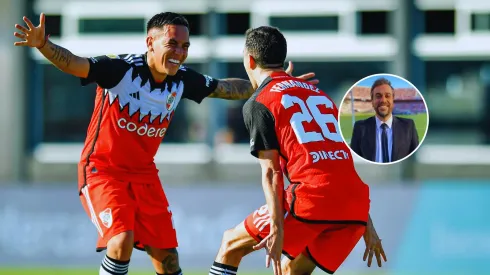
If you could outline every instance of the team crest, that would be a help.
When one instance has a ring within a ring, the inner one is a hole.
[[[112,226],[113,220],[112,216],[112,212],[110,208],[108,208],[103,211],[99,213],[99,217],[102,222],[102,223],[105,227],[109,228]]]
[[[168,95],[167,101],[166,103],[166,107],[168,111],[172,110],[173,106],[174,108],[175,101],[177,94],[177,92],[172,92],[172,93]]]
[[[119,56],[115,54],[107,54],[106,56],[112,59],[119,59]]]

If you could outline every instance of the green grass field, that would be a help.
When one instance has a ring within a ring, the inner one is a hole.
[[[14,268],[8,269],[4,268],[0,268],[0,274],[3,275],[98,275],[98,269],[34,269],[22,269]],[[272,270],[271,268],[270,272],[241,272],[240,269],[238,274],[243,275],[269,275],[273,274]],[[151,270],[141,271],[132,271],[130,270],[128,274],[131,275],[152,275],[155,273]],[[185,275],[204,275],[209,273],[206,269],[202,271],[192,272],[184,272]],[[388,275],[387,273],[379,272],[367,272],[361,274],[365,275]],[[340,270],[335,274],[344,275],[355,275],[350,273],[345,273]],[[314,272],[314,274],[326,274],[319,270]]]
[[[14,268],[8,269],[0,268],[0,274],[3,275],[99,275],[99,269],[22,269]],[[156,274],[151,270],[141,271],[132,271],[130,270],[128,274],[131,275],[152,275]],[[199,275],[208,274],[208,271],[204,270],[201,272],[185,272],[184,275]],[[245,275],[265,275],[269,273],[239,273]]]
[[[98,275],[98,269],[26,269],[14,269],[0,268],[0,274],[3,275]],[[377,267],[372,269],[372,271],[367,270],[361,273],[344,272],[340,269],[334,274],[339,275],[460,275],[460,273],[424,273],[426,272],[416,274],[412,273],[392,273],[380,271]],[[273,273],[271,268],[270,272],[241,272],[239,269],[238,275],[272,275]],[[128,275],[154,275],[154,272],[150,270],[144,271],[130,271]],[[201,270],[203,271],[189,272],[184,271],[184,275],[208,275],[208,270]],[[315,270],[314,275],[326,274],[319,270]],[[487,274],[465,273],[465,275],[489,275]]]
[[[427,124],[427,114],[417,114],[415,115],[396,115],[400,117],[413,119],[415,123],[419,138],[419,142],[421,142],[424,136]],[[340,115],[340,125],[343,136],[346,142],[350,143],[351,138],[353,129],[352,119],[352,115]],[[374,115],[375,114],[355,114],[355,120],[361,120],[365,119]]]

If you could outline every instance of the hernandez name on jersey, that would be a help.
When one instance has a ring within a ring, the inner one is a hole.
[[[118,173],[143,174],[147,173],[155,174],[156,170],[153,160],[181,98],[187,98],[199,103],[217,87],[217,80],[205,75],[200,74],[187,67],[181,66],[176,75],[167,77],[163,82],[159,83],[154,81],[146,61],[146,55],[117,55],[115,56],[101,56],[89,58],[90,70],[88,77],[81,80],[83,86],[92,83],[97,83],[97,92],[94,109],[80,163],[80,168],[95,167],[99,171]]]
[[[257,157],[260,150],[277,150],[281,157],[281,166],[290,183],[286,191],[286,199],[289,204],[290,212],[292,216],[304,222],[325,223],[337,223],[343,220],[365,224],[368,216],[369,200],[369,189],[357,175],[350,150],[343,141],[337,119],[338,110],[332,99],[324,92],[307,82],[290,76],[284,72],[274,72],[262,82],[260,86],[254,94],[243,106],[243,114],[246,127],[251,135],[250,149],[252,154]]]

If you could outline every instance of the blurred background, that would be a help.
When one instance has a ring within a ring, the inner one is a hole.
[[[295,74],[313,71],[321,81],[319,86],[339,104],[346,91],[358,80],[374,73],[393,73],[408,79],[420,90],[428,105],[430,121],[427,137],[417,153],[403,163],[387,166],[376,166],[356,159],[356,166],[361,176],[371,187],[372,215],[389,260],[385,267],[368,269],[362,259],[364,245],[361,241],[337,274],[490,274],[490,223],[487,217],[490,206],[490,111],[490,1],[476,0],[196,0],[88,1],[58,0],[0,0],[0,33],[4,38],[0,44],[0,86],[0,202],[0,274],[44,274],[40,268],[47,274],[97,274],[102,255],[94,252],[96,232],[80,205],[76,187],[76,168],[94,103],[94,86],[82,88],[76,78],[62,73],[45,61],[35,50],[14,47],[14,23],[22,23],[22,15],[28,15],[36,25],[41,11],[47,14],[46,28],[53,41],[81,56],[145,52],[145,23],[154,14],[165,10],[185,14],[191,25],[191,46],[187,66],[215,77],[246,77],[241,61],[245,29],[267,24],[281,28],[288,40],[288,58],[293,61]],[[206,274],[218,249],[223,231],[241,221],[248,213],[264,203],[258,164],[248,152],[248,139],[241,117],[242,102],[207,99],[200,105],[187,101],[182,101],[155,160],[172,207],[180,244],[181,261],[186,274]],[[240,271],[263,274],[264,252],[258,252],[243,261]],[[134,252],[130,274],[153,274],[145,253]],[[51,268],[67,269],[58,272]]]

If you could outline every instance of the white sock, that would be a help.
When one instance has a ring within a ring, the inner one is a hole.
[[[106,255],[102,261],[101,266],[99,271],[99,275],[126,275],[128,274],[129,264],[130,261],[124,261],[116,260],[111,258]]]

